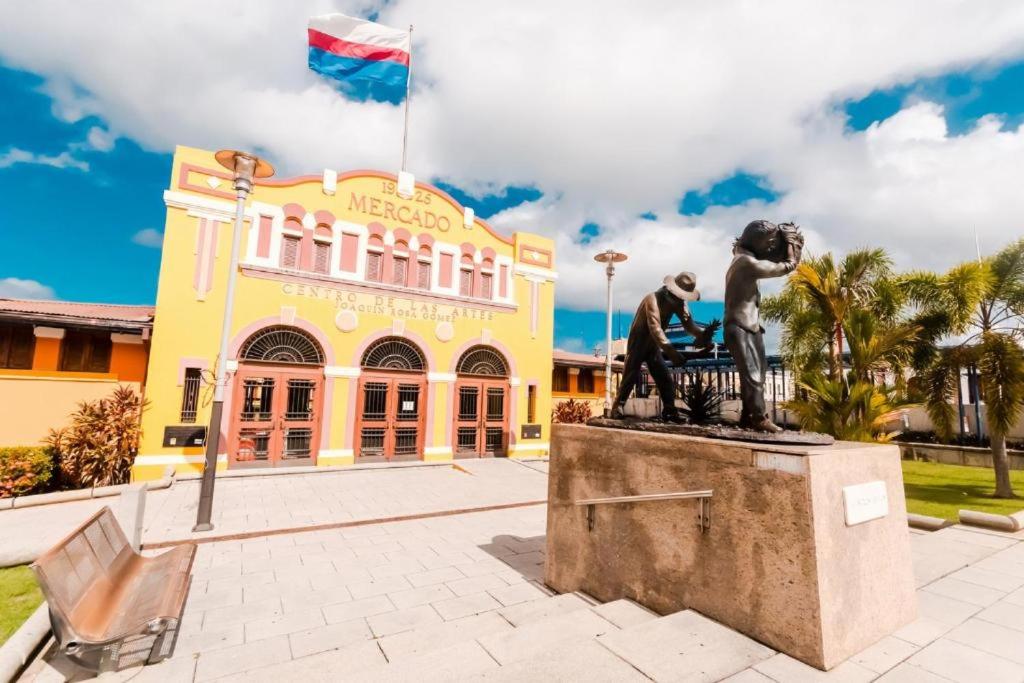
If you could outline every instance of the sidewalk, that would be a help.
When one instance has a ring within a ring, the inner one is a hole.
[[[148,544],[340,523],[547,500],[546,462],[519,462],[503,459],[457,460],[455,466],[449,465],[303,473],[276,473],[270,476],[224,477],[216,481],[213,515],[214,531],[198,534],[193,533],[199,494],[199,480],[177,481],[171,488],[147,493],[143,542]],[[116,508],[118,498],[104,498],[0,511],[0,535],[7,548],[47,549],[105,504]]]

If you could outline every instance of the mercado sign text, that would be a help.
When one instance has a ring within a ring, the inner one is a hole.
[[[424,229],[434,229],[446,233],[451,227],[451,220],[446,216],[438,214],[430,209],[431,194],[419,189],[415,190],[413,197],[408,200],[397,199],[394,181],[383,181],[383,194],[394,196],[396,200],[362,193],[350,192],[348,209],[369,216],[394,221]]]
[[[411,320],[422,320],[444,322],[452,322],[465,319],[469,320],[494,321],[494,312],[466,306],[441,304],[398,296],[367,294],[344,290],[332,287],[291,283],[281,283],[282,294],[327,301],[333,303],[338,310],[350,310],[355,312]]]

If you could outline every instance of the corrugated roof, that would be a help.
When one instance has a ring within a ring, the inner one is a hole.
[[[93,326],[133,327],[138,328],[151,326],[155,310],[154,306],[88,303],[50,300],[35,300],[0,298],[0,316],[68,324],[79,324]]]

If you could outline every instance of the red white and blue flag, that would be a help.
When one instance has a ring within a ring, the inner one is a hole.
[[[390,86],[406,86],[409,76],[411,41],[409,32],[341,14],[331,14],[310,18],[308,29],[309,44],[308,53],[308,65],[315,72],[340,81],[359,80],[379,81]]]

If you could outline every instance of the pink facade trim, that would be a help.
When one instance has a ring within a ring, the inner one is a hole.
[[[177,380],[177,386],[184,386],[185,375],[187,368],[195,368],[206,372],[209,368],[209,362],[207,358],[185,357],[181,357],[179,361]]]
[[[476,252],[476,248],[474,244],[467,242],[463,242],[460,246],[461,253],[463,257],[468,256],[472,259],[472,258]]]
[[[508,266],[505,264],[501,264],[499,268],[500,275],[499,276],[499,296],[502,298],[507,298],[508,284]]]
[[[426,412],[426,419],[424,445],[425,448],[433,446],[434,442],[435,409],[436,389],[436,383],[431,382],[427,382],[426,386],[427,390]]]
[[[420,233],[417,237],[418,242],[421,248],[424,246],[432,247],[435,241],[434,237],[432,235],[425,233]]]
[[[334,215],[330,211],[324,210],[317,210],[314,214],[314,218],[317,226],[324,226],[331,228],[336,220]]]
[[[261,215],[259,218],[259,222],[257,248],[257,257],[266,258],[270,256],[270,251],[272,232],[272,217]]]
[[[400,240],[403,241],[407,244],[411,241],[411,232],[406,229],[402,228],[397,228],[393,230],[393,235],[396,242]]]
[[[305,217],[306,211],[304,207],[296,203],[287,203],[282,208],[286,221],[290,219],[295,220],[301,223]]]
[[[440,257],[439,272],[439,285],[442,287],[449,288],[452,286],[453,266],[453,255],[446,253],[442,253]]]
[[[481,251],[481,255],[483,260],[489,260],[493,262],[496,257],[496,253],[494,249],[490,247],[484,247]]]
[[[355,273],[357,269],[358,249],[359,239],[358,235],[346,233],[342,233],[341,240],[341,252],[339,266],[342,271],[346,272]]]
[[[305,228],[302,231],[302,235],[299,252],[299,261],[298,266],[300,270],[311,271],[313,266],[313,231]]]
[[[211,291],[214,274],[219,226],[218,221],[199,218],[196,259],[193,278],[193,288],[200,300],[205,299],[206,294]]]
[[[190,173],[195,172],[210,176],[232,181],[233,177],[227,173],[224,169],[208,169],[190,164],[182,163],[179,170],[178,183],[179,189],[200,194],[233,200],[237,198],[230,192],[211,188],[207,185],[198,184],[192,184],[188,179]]]
[[[385,226],[378,222],[371,222],[366,226],[370,236],[379,238],[382,243],[383,241],[386,230]]]
[[[333,232],[331,227],[322,224],[318,224],[314,231],[314,237],[330,240],[333,236]]]
[[[235,196],[228,192],[216,190],[198,185],[193,185],[188,182],[188,174],[193,171],[231,181],[233,179],[224,169],[212,169],[184,163],[180,166],[178,187],[181,189],[208,195],[221,197],[234,200]],[[275,187],[288,187],[313,182],[322,183],[322,175],[303,175],[289,178],[273,179],[260,179],[255,182],[256,186]],[[337,180],[339,185],[346,180],[363,177],[381,178],[397,182],[397,175],[374,170],[359,169],[338,174]],[[465,207],[455,200],[450,194],[439,188],[427,183],[417,182],[416,187],[434,193],[449,202],[460,214],[464,212]],[[497,232],[491,225],[482,219],[476,218],[475,223],[480,225],[489,234],[496,239],[508,245],[514,245],[514,240]]]

